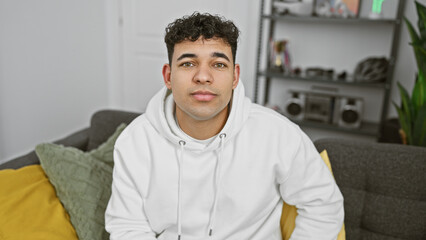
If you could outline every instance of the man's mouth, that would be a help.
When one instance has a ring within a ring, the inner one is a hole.
[[[214,99],[217,95],[209,91],[197,91],[190,94],[197,100],[200,101],[210,101]]]

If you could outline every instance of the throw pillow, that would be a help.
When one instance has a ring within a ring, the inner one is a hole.
[[[89,152],[84,152],[76,148],[47,143],[36,146],[36,152],[40,160],[41,165],[55,188],[57,195],[70,215],[71,222],[75,229],[80,240],[86,240],[109,239],[109,234],[105,231],[104,220],[104,214],[111,192],[113,161],[113,152],[115,141],[123,130],[126,125],[122,123],[108,140],[97,148]]]
[[[286,240],[290,239],[292,233],[293,233],[295,226],[295,220],[297,215],[297,209],[295,206],[289,205],[284,202],[281,220],[281,224],[282,240]],[[332,173],[331,163],[330,163],[326,149],[320,153],[320,154],[323,160],[331,172]],[[345,240],[345,228],[343,224],[341,231],[339,232],[337,240]]]
[[[11,169],[1,170],[0,175],[0,239],[32,239],[36,240],[55,239],[78,239],[75,231],[70,221],[69,216],[57,197],[54,188],[50,183],[48,179],[40,165],[31,165],[15,170]]]

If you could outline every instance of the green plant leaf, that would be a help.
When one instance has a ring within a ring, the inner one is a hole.
[[[407,26],[412,41],[411,44],[413,47],[414,52],[416,59],[417,64],[419,69],[422,69],[423,62],[422,57],[418,50],[416,49],[422,49],[422,43],[419,36],[411,23],[408,19],[404,17],[404,20]]]
[[[423,72],[426,72],[426,48],[421,47],[417,44],[412,44],[412,45],[415,55],[418,67],[418,69],[422,69]]]
[[[426,48],[422,47],[424,46],[418,43],[410,43],[410,44],[413,48],[417,48],[415,50],[422,54],[426,54]]]
[[[408,121],[411,122],[412,119],[414,115],[414,111],[412,103],[409,95],[406,89],[402,86],[400,82],[397,83],[399,89],[401,100],[402,103],[401,108],[406,116]]]
[[[413,132],[412,141],[412,145],[422,146],[426,146],[426,142],[425,138],[426,134],[426,104],[424,104],[418,111],[418,113],[416,117],[416,119],[414,119]]]
[[[405,132],[408,144],[409,144],[412,142],[411,137],[411,129],[410,124],[407,120],[406,116],[403,111],[397,104],[393,102],[393,104],[395,108],[397,111],[400,125],[404,132]]]
[[[418,26],[421,38],[424,39],[426,39],[426,7],[422,5],[422,4],[417,1],[415,2],[418,15]]]
[[[410,44],[413,48],[418,68],[418,74],[412,92],[411,99],[406,89],[398,81],[397,84],[399,89],[401,100],[401,106],[396,105],[393,101],[393,103],[398,113],[400,124],[406,135],[408,144],[413,145],[426,146],[426,142],[425,138],[426,134],[426,81],[425,77],[426,71],[426,7],[417,1],[415,1],[416,8],[418,16],[418,25],[419,35],[410,21],[404,17],[404,20],[406,24],[412,41]]]
[[[425,104],[426,104],[426,82],[425,78],[424,73],[420,68],[418,74],[412,93],[412,100],[413,106],[415,109],[419,109],[421,107]]]
[[[421,42],[420,36],[417,33],[417,32],[414,27],[409,20],[405,17],[404,16],[404,20],[408,29],[412,42],[412,44],[420,44]]]

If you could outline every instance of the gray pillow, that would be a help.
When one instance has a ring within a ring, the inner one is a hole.
[[[48,143],[41,144],[36,147],[36,153],[40,160],[41,165],[53,186],[54,186],[58,197],[69,214],[71,222],[75,229],[80,240],[86,240],[109,239],[109,235],[105,230],[104,217],[104,213],[111,194],[112,173],[113,165],[113,152],[115,141],[126,126],[125,124],[121,124],[116,130],[114,134],[104,143],[97,148],[89,152],[84,152],[76,148]]]

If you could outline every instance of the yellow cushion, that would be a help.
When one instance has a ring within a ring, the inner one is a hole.
[[[281,220],[281,224],[282,240],[286,240],[290,239],[290,237],[295,227],[295,221],[297,214],[297,208],[294,206],[284,203],[283,208]],[[332,172],[331,165],[326,150],[323,150],[320,155],[328,167],[331,172]],[[339,232],[337,240],[345,240],[345,228],[343,224],[341,231]]]
[[[66,240],[78,239],[75,231],[71,223],[68,215],[56,195],[54,188],[53,188],[40,165],[32,165],[16,170],[9,169],[0,171],[0,240],[19,240],[30,239],[34,240],[57,239],[68,239]]]

